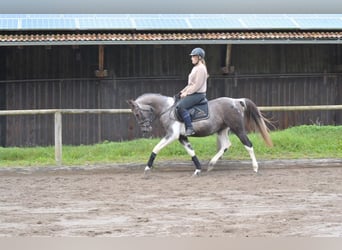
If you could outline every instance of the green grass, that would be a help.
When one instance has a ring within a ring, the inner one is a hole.
[[[294,127],[284,130],[271,132],[271,137],[275,146],[270,148],[265,145],[261,137],[258,133],[249,134],[249,137],[253,143],[256,156],[258,160],[265,159],[297,159],[304,158],[308,159],[323,158],[342,158],[342,126],[328,126],[307,125],[303,126]],[[121,142],[104,142],[96,145],[80,146],[63,146],[63,165],[75,165],[115,163],[145,163],[147,160],[154,146],[159,142],[160,138],[152,139],[139,139],[131,141]],[[8,148],[0,148],[0,166],[36,166],[55,165],[54,154],[54,146],[48,147],[36,147],[20,148],[16,147]],[[216,152],[216,135],[203,138],[189,138],[200,160],[209,160]],[[175,161],[189,160],[189,157],[182,146],[177,141],[162,150],[158,155],[157,161],[166,160],[177,160]],[[239,160],[250,159],[247,152],[236,136],[232,134],[230,138],[232,145],[228,152],[224,154],[223,159],[230,160]]]

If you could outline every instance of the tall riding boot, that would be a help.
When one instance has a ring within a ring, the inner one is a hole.
[[[195,134],[195,132],[193,128],[190,115],[188,111],[187,110],[183,110],[181,113],[185,126],[186,129],[185,134],[187,136],[189,136]]]

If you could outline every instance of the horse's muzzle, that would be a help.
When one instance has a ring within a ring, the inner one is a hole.
[[[146,133],[150,133],[152,130],[152,126],[148,125],[150,126],[143,126],[141,127],[141,131],[145,134]]]

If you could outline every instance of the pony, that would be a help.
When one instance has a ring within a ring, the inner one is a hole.
[[[231,145],[228,135],[229,130],[236,135],[247,150],[252,161],[253,171],[258,172],[258,163],[256,159],[252,143],[247,135],[247,128],[252,128],[260,133],[266,145],[272,147],[273,145],[266,123],[271,123],[263,115],[253,101],[247,98],[240,98],[238,99],[226,97],[220,97],[208,101],[209,118],[193,122],[195,133],[192,137],[205,137],[217,133],[218,152],[210,159],[207,171],[211,171],[222,155],[228,150]],[[156,157],[161,150],[168,145],[178,139],[190,156],[195,166],[195,170],[192,176],[197,176],[201,174],[201,164],[185,133],[185,127],[184,123],[178,120],[175,113],[176,98],[154,93],[145,93],[135,99],[126,100],[130,107],[142,132],[147,133],[152,132],[152,123],[155,119],[159,120],[165,131],[165,135],[153,149],[144,171],[145,175],[153,168],[153,164]]]

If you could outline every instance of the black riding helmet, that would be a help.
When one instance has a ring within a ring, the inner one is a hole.
[[[202,58],[203,60],[205,56],[205,51],[201,48],[195,48],[191,51],[190,56],[198,56]]]

